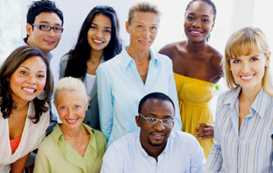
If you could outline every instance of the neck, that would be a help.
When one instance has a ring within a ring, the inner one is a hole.
[[[240,99],[243,100],[250,102],[248,103],[253,103],[257,95],[262,88],[262,86],[260,85],[252,88],[242,88],[242,90],[240,94]]]
[[[159,146],[153,146],[149,144],[148,143],[143,141],[143,143],[141,140],[141,144],[146,153],[150,156],[156,159],[156,161],[158,157],[162,152],[165,148],[167,143],[163,144]]]
[[[40,48],[36,45],[34,44],[29,40],[27,40],[26,44],[27,42],[27,45],[31,46],[29,47],[39,48],[44,54],[48,55],[49,52],[47,51],[45,51]]]
[[[18,99],[18,100],[14,98],[12,98],[13,102],[13,106],[12,107],[14,108],[11,108],[15,111],[19,111],[28,109],[29,102],[25,101],[22,101]]]
[[[187,50],[193,53],[203,52],[203,51],[206,47],[206,43],[205,41],[201,42],[193,42],[189,40],[186,42],[186,46]]]
[[[93,50],[90,52],[90,56],[89,61],[91,61],[93,63],[99,63],[101,60],[103,53],[103,51],[99,51]]]
[[[71,129],[71,128],[66,127],[65,125],[61,124],[60,127],[63,133],[66,138],[76,138],[80,136],[79,134],[85,131],[84,127],[81,125],[80,127]]]
[[[134,49],[134,48],[129,46],[127,49],[128,54],[138,63],[145,62],[149,61],[149,51],[147,52],[139,50]]]

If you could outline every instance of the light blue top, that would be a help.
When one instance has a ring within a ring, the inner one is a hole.
[[[181,129],[181,123],[175,84],[172,68],[172,62],[166,55],[156,54],[150,51],[150,60],[146,82],[144,83],[137,70],[135,62],[128,54],[126,50],[124,50],[112,59],[106,62],[101,64],[97,70],[97,76],[98,94],[100,117],[100,121],[101,129],[104,134],[109,140],[110,142],[130,132],[137,130],[137,127],[135,121],[135,117],[138,113],[138,105],[141,98],[151,92],[162,92],[168,95],[174,101],[176,109],[175,122],[175,128]]]
[[[128,134],[113,142],[109,147],[104,155],[102,164],[101,173],[203,173],[202,168],[204,161],[204,155],[202,150],[198,142],[192,135],[179,131],[172,131],[168,139],[167,145],[157,158],[157,160],[153,157],[149,156],[142,146],[140,140],[139,133],[136,132]]]
[[[215,135],[215,143],[211,153],[210,153],[206,167],[207,171],[205,172],[238,173],[273,173],[272,162],[273,152],[271,135],[273,131],[273,97],[268,95],[263,89],[257,95],[255,100],[251,106],[250,114],[245,117],[239,129],[239,94],[241,89],[239,88],[227,92],[219,98],[216,112]]]

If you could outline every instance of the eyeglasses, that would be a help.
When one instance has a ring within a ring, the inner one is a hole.
[[[51,26],[48,24],[33,24],[33,27],[35,27],[42,31],[45,31],[50,32],[52,30],[56,33],[60,34],[61,33],[62,33],[64,29],[63,28],[62,26]]]
[[[174,122],[173,118],[169,118],[161,119],[153,117],[142,115],[144,114],[139,114],[140,117],[147,123],[151,125],[154,125],[158,123],[159,122],[163,125],[168,128],[171,128],[174,124]]]

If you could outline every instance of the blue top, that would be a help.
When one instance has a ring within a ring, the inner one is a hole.
[[[241,89],[239,88],[227,92],[219,98],[217,106],[215,129],[215,143],[211,153],[210,153],[206,167],[207,172],[236,173],[273,173],[272,162],[272,158],[273,152],[271,135],[273,130],[273,97],[269,95],[263,90],[259,92],[251,106],[249,115],[246,116],[239,127],[239,94]]]
[[[112,59],[106,62],[101,64],[97,70],[97,78],[98,94],[100,117],[100,121],[101,129],[104,134],[109,140],[110,142],[130,132],[137,130],[137,126],[135,122],[135,117],[138,113],[138,106],[140,99],[149,93],[154,92],[161,92],[167,94],[174,101],[176,109],[175,122],[175,128],[181,130],[181,123],[175,84],[174,77],[173,79],[172,63],[170,59],[164,55],[154,53],[150,50],[150,60],[146,82],[144,83],[137,70],[135,62],[132,57],[129,56],[126,50],[124,50]]]
[[[196,138],[189,134],[179,131],[173,130],[169,136],[167,144],[164,149],[159,155],[156,159],[148,154],[142,146],[140,139],[139,133],[136,132],[128,134],[113,142],[109,147],[103,157],[103,161],[101,171],[101,173],[202,173],[202,167],[205,160],[203,152]]]

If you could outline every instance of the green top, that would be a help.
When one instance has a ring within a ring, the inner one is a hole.
[[[102,133],[96,130],[92,129],[88,126],[84,124],[85,129],[89,132],[90,136],[90,140],[86,150],[84,156],[81,156],[69,143],[65,141],[64,136],[58,124],[50,135],[45,138],[39,147],[38,153],[36,157],[34,173],[99,173],[101,165],[103,155],[105,151],[106,144],[106,140]]]

